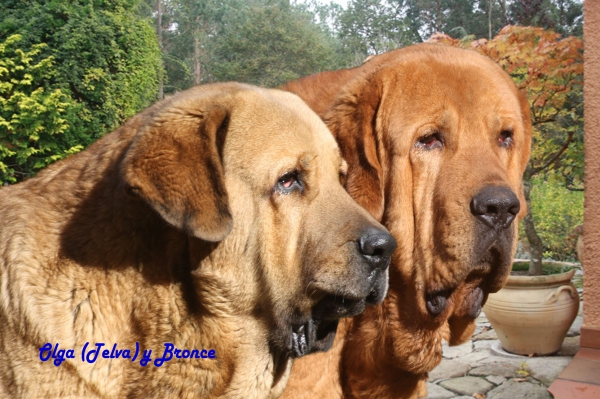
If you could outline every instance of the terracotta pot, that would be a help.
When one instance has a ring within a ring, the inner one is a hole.
[[[518,355],[547,355],[559,351],[566,334],[577,315],[579,307],[579,295],[571,280],[576,270],[572,270],[566,273],[554,275],[534,276],[510,276],[505,286],[498,292],[490,295],[484,307],[485,314],[496,332],[504,350]]]

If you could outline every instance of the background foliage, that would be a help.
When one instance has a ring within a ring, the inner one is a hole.
[[[8,43],[8,53],[2,57],[16,57],[15,61],[23,63],[32,79],[23,79],[19,66],[0,77],[5,83],[20,79],[19,83],[3,96],[11,98],[11,108],[3,110],[3,119],[15,118],[22,120],[27,114],[31,123],[0,127],[0,144],[3,149],[0,160],[5,166],[0,171],[0,182],[15,182],[30,176],[50,161],[83,148],[103,134],[116,128],[128,117],[132,116],[155,100],[159,78],[161,55],[151,21],[138,15],[136,2],[132,0],[95,1],[37,0],[4,0],[0,5],[0,42]],[[33,101],[50,108],[45,110],[26,108]],[[19,60],[20,54],[29,54],[31,61]],[[18,49],[13,38],[19,34]]]
[[[83,141],[73,135],[68,120],[74,118],[81,107],[70,96],[59,89],[45,89],[43,84],[57,74],[57,69],[52,56],[44,58],[39,55],[46,46],[42,44],[34,45],[28,52],[19,49],[22,39],[20,35],[12,35],[0,44],[0,180],[14,183],[30,171],[39,169],[71,153],[81,150],[83,146],[76,143]]]
[[[209,65],[213,79],[220,81],[236,80],[249,83],[273,87],[296,78],[320,71],[342,67],[336,54],[336,44],[331,36],[313,21],[313,15],[300,7],[285,5],[281,6],[271,2],[250,1],[245,3],[245,7],[239,8],[227,15],[227,26],[221,26],[215,41],[215,54]]]
[[[583,192],[568,190],[564,185],[561,176],[552,173],[545,177],[537,176],[532,179],[531,199],[533,216],[537,230],[543,243],[543,258],[563,261],[577,261],[575,246],[578,235],[575,228],[583,223]],[[522,228],[521,236],[525,239],[525,233]]]

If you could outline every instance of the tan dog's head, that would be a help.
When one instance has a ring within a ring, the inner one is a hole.
[[[462,342],[473,333],[474,323],[489,293],[499,291],[509,274],[517,239],[517,221],[526,214],[521,179],[529,158],[531,141],[529,105],[506,73],[492,61],[472,51],[434,45],[422,44],[391,52],[372,59],[359,69],[360,78],[353,79],[343,90],[343,94],[324,117],[338,141],[349,166],[347,189],[356,200],[387,226],[401,246],[393,258],[391,284],[398,302],[388,306],[397,308],[405,325],[398,334],[404,335],[398,342],[415,342],[397,348],[399,358],[409,358],[406,367],[416,372],[426,372],[440,360],[442,336],[454,344]],[[423,355],[423,348],[437,353],[433,356]]]
[[[255,336],[273,351],[286,356],[298,357],[314,351],[327,349],[331,345],[339,318],[355,315],[363,311],[366,304],[381,303],[387,291],[388,264],[397,243],[383,228],[345,192],[339,180],[346,174],[346,165],[332,136],[320,119],[296,96],[289,93],[230,83],[197,87],[159,103],[143,115],[144,120],[122,163],[125,189],[146,202],[170,224],[185,231],[190,236],[191,264],[198,267],[194,272],[196,295],[204,311],[222,319],[238,320],[235,334]]]

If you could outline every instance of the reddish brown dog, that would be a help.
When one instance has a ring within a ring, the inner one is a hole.
[[[298,94],[321,116],[335,136],[349,167],[346,188],[352,197],[388,228],[399,244],[391,264],[389,294],[383,304],[341,324],[332,351],[305,358],[295,364],[283,398],[412,398],[425,396],[428,373],[441,361],[443,338],[453,345],[465,342],[474,332],[474,322],[489,294],[500,290],[508,276],[517,241],[517,222],[525,213],[521,179],[530,154],[531,126],[528,103],[505,72],[492,61],[472,51],[429,44],[421,44],[376,56],[358,68],[317,74],[286,84],[283,88]]]

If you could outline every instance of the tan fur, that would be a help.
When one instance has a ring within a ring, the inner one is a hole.
[[[286,336],[295,317],[309,317],[315,305],[329,293],[359,292],[366,280],[355,240],[366,228],[385,230],[346,194],[338,179],[345,168],[336,143],[319,118],[294,94],[235,84],[219,84],[195,88],[157,103],[81,153],[55,164],[26,182],[0,190],[0,397],[163,398],[275,398],[283,391],[293,362],[278,339]],[[174,359],[158,367],[151,363],[144,367],[128,359],[97,359],[95,363],[82,362],[81,349],[87,343],[105,342],[107,348],[130,349],[132,357],[137,343],[158,358],[169,341],[179,348],[216,350],[216,359]],[[303,193],[282,194],[275,189],[279,177],[294,169],[301,171],[305,184]],[[50,360],[42,363],[39,349],[46,343],[75,350],[75,357],[55,367]]]
[[[418,398],[426,396],[427,375],[441,360],[443,338],[455,345],[466,341],[474,331],[474,293],[481,288],[484,302],[488,294],[501,288],[508,276],[517,238],[517,221],[526,214],[521,178],[530,155],[531,127],[528,103],[506,73],[492,61],[472,51],[427,44],[420,44],[377,56],[357,68],[315,75],[288,83],[282,87],[299,95],[322,117],[333,133],[349,165],[346,189],[355,199],[388,228],[399,244],[390,268],[390,291],[383,304],[342,323],[332,350],[297,361],[283,398]],[[494,238],[497,246],[505,245],[503,250],[479,249],[483,239],[470,208],[471,199],[484,187],[501,186],[511,189],[521,203],[520,211],[502,239]],[[434,317],[427,311],[426,298],[428,292],[450,292],[445,310]],[[436,131],[444,138],[443,148],[424,150],[419,146],[419,140]],[[498,144],[501,132],[507,128],[514,133],[514,145],[505,149]]]

